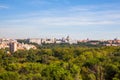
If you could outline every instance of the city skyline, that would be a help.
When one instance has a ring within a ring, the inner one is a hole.
[[[2,37],[9,38],[28,38],[51,37],[63,37],[67,35],[69,35],[73,38],[78,39],[84,39],[88,38],[93,39],[109,39],[120,38],[120,0],[99,0],[101,1],[95,0],[90,0],[92,1],[86,0],[33,0],[12,0],[14,1],[8,0],[1,0],[0,3],[0,38],[4,38]]]

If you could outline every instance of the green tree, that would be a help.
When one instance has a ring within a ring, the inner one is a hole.
[[[0,79],[5,80],[19,80],[19,74],[15,72],[5,72],[0,74]]]

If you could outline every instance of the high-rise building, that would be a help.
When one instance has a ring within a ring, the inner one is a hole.
[[[17,43],[16,42],[12,42],[9,44],[10,50],[11,54],[12,53],[16,51],[17,51]]]

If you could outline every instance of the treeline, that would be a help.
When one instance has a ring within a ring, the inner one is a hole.
[[[14,53],[10,54],[6,53],[6,50],[2,49],[0,51],[0,80],[120,80],[120,47],[84,47],[76,46],[72,45],[72,46],[67,44],[67,45],[56,46],[52,45],[45,45],[41,47],[39,47],[39,49],[34,50],[32,49],[28,51],[26,50],[20,50]]]

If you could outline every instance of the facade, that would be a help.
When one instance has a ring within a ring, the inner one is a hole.
[[[20,43],[15,40],[11,39],[0,39],[0,49],[2,49],[9,48],[10,52],[11,53],[12,53],[18,50],[28,50],[32,48],[32,49],[36,49],[37,48],[33,45],[29,44]]]
[[[17,45],[17,49],[20,50],[24,50],[24,49],[28,50],[32,48],[32,49],[36,49],[37,48],[33,45],[27,44],[21,43],[23,44],[19,43]]]
[[[55,43],[55,39],[53,38],[45,38],[47,39],[42,39],[42,43],[49,44]]]
[[[73,40],[69,38],[71,37],[67,36],[65,39],[64,37],[60,39],[52,38],[40,38],[42,39],[38,38],[34,38],[28,39],[28,42],[31,43],[36,43],[40,45],[43,44],[54,44],[54,43],[58,44],[63,43],[76,44],[77,42],[77,40]]]
[[[9,48],[9,47],[8,43],[0,43],[0,49],[2,49]]]
[[[41,45],[41,39],[37,38],[32,38],[27,40],[29,41],[27,42],[31,43],[35,43]]]
[[[12,53],[16,51],[17,51],[17,43],[16,42],[12,42],[9,44],[10,52]]]

